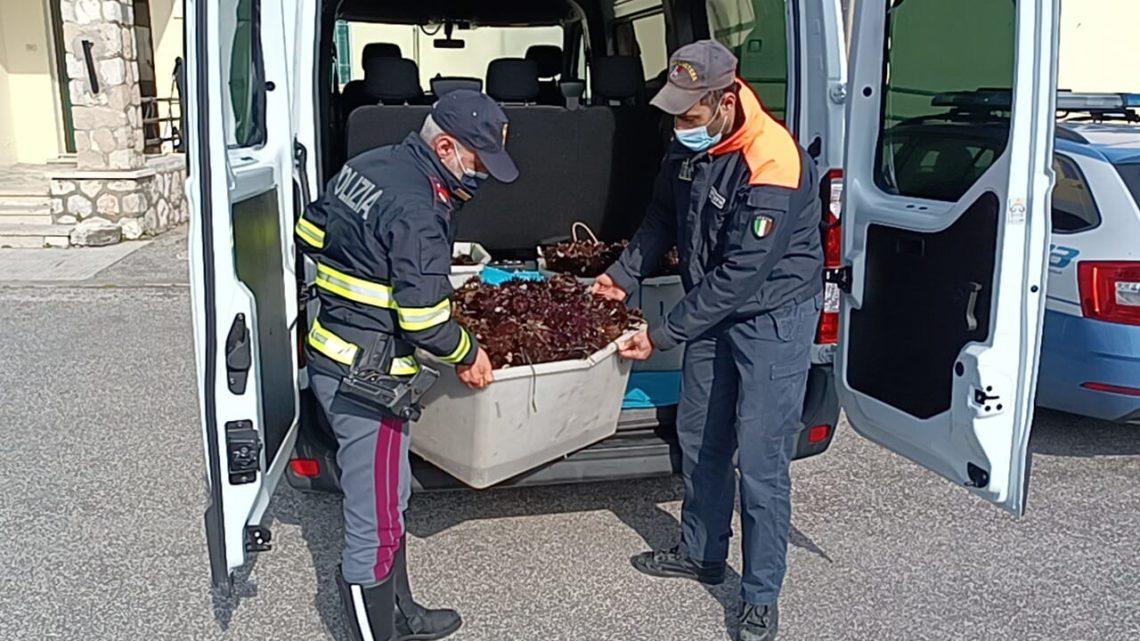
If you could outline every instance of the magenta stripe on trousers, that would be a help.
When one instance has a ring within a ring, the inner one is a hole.
[[[383,581],[389,574],[403,534],[399,506],[399,475],[403,433],[403,424],[400,420],[386,418],[381,421],[376,445],[374,473],[378,545],[374,574],[377,581]]]

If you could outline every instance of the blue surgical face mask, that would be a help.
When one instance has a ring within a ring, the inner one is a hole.
[[[715,145],[722,139],[724,125],[722,124],[720,131],[714,135],[709,133],[709,128],[716,116],[705,125],[688,129],[674,129],[676,140],[685,147],[695,152],[703,152]]]
[[[458,153],[456,148],[454,151],[456,161],[462,172],[463,176],[459,178],[461,184],[465,189],[473,194],[479,187],[489,176],[487,173],[477,171],[471,168],[466,167]]]

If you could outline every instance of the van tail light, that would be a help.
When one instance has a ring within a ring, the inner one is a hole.
[[[1078,263],[1078,281],[1083,315],[1088,318],[1109,322],[1140,326],[1140,262],[1134,261],[1106,262],[1083,261]]]
[[[295,458],[290,460],[291,471],[297,476],[304,478],[314,478],[320,476],[320,464],[318,460],[306,458]]]
[[[831,429],[830,425],[822,424],[820,425],[816,425],[809,428],[807,438],[808,442],[813,444],[822,442],[828,439]]]
[[[841,220],[842,198],[844,183],[842,170],[832,169],[826,173],[821,184],[822,216],[821,224],[825,271],[839,269],[841,265]],[[824,303],[817,331],[816,344],[834,344],[838,342],[840,289],[836,283],[824,282]]]

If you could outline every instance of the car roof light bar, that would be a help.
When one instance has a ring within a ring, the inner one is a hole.
[[[1140,107],[1140,94],[1134,93],[1079,93],[1059,92],[1057,99],[1057,109],[1064,111],[1087,111],[1091,112],[1106,111],[1119,112],[1125,109]]]

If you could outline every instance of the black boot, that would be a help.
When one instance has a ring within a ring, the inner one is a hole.
[[[760,605],[745,603],[740,618],[740,627],[738,637],[738,641],[775,641],[778,629],[778,608],[777,604],[767,605]]]
[[[631,562],[636,569],[646,574],[657,577],[667,577],[692,579],[704,584],[715,585],[724,582],[726,567],[726,563],[699,563],[692,560],[681,550],[680,545],[667,550],[660,550],[642,553],[631,558]]]
[[[407,573],[405,539],[402,538],[393,569],[396,608],[395,615],[396,641],[434,641],[451,635],[461,627],[462,621],[457,611],[450,609],[428,609],[416,603],[413,599]]]
[[[392,641],[395,637],[393,617],[394,605],[393,579],[391,574],[384,582],[374,586],[366,587],[355,584],[350,584],[345,581],[340,567],[337,567],[337,582],[346,615],[346,624],[350,641],[363,641],[368,638],[374,641]]]

